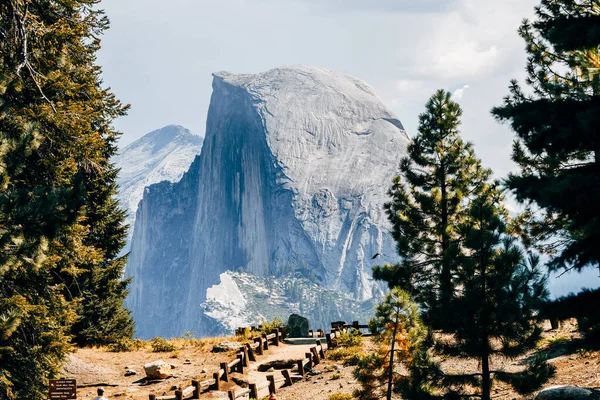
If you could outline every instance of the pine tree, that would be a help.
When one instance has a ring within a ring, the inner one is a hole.
[[[0,2],[0,182],[0,311],[0,400],[18,398],[35,400],[45,398],[48,378],[57,376],[60,364],[67,351],[74,321],[94,320],[111,325],[104,317],[113,318],[109,312],[85,314],[85,301],[89,300],[88,291],[107,299],[112,284],[117,286],[117,297],[124,295],[124,284],[115,279],[123,261],[116,258],[115,248],[119,246],[120,225],[118,209],[101,200],[114,194],[114,169],[108,165],[117,135],[110,122],[126,110],[109,91],[101,88],[100,69],[94,65],[99,43],[98,37],[109,24],[103,13],[95,8],[98,0],[65,0],[57,1],[7,0]],[[76,281],[82,291],[74,293],[70,290]],[[114,299],[101,309],[107,310],[120,300]],[[79,316],[70,308],[76,303],[81,306],[75,310]],[[122,320],[124,310],[116,313]]]
[[[438,90],[427,103],[426,112],[420,115],[418,134],[408,148],[408,156],[401,160],[401,176],[395,178],[389,194],[392,199],[386,206],[389,219],[393,225],[392,234],[397,244],[397,250],[403,261],[397,265],[388,265],[374,268],[374,278],[388,282],[390,288],[399,286],[408,291],[425,310],[427,323],[434,323],[435,328],[448,328],[451,324],[449,305],[454,295],[455,286],[453,281],[457,268],[455,261],[461,252],[460,236],[456,228],[464,218],[468,198],[481,191],[491,172],[481,167],[481,162],[476,157],[471,143],[466,143],[460,138],[458,129],[462,112],[458,104],[452,101],[450,93]]]
[[[396,287],[390,291],[376,309],[376,314],[369,324],[372,332],[377,332],[373,339],[377,346],[377,350],[359,358],[358,364],[354,374],[361,386],[355,393],[356,397],[362,400],[373,400],[382,398],[391,399],[393,393],[400,393],[406,398],[428,399],[433,397],[431,382],[441,374],[437,365],[430,360],[428,351],[431,346],[429,332],[420,319],[417,305],[411,300],[407,292]]]
[[[101,172],[87,181],[87,199],[84,222],[87,228],[85,235],[79,235],[83,238],[83,244],[88,250],[97,252],[100,257],[90,258],[86,263],[76,259],[79,272],[72,276],[69,292],[77,299],[79,320],[73,325],[71,332],[75,342],[81,345],[102,345],[116,342],[124,338],[132,338],[134,331],[134,324],[129,311],[123,305],[130,279],[122,280],[127,256],[118,256],[125,243],[126,229],[124,225],[125,212],[120,209],[115,197],[117,171],[108,160],[118,149],[107,140],[105,160],[101,166]],[[67,263],[71,258],[62,256]]]
[[[547,297],[546,274],[542,273],[538,255],[530,254],[525,257],[507,230],[507,213],[502,204],[502,195],[496,188],[491,187],[473,200],[469,209],[469,215],[458,228],[465,239],[465,251],[459,258],[460,268],[457,279],[458,292],[453,305],[457,322],[454,338],[438,344],[438,350],[444,355],[478,359],[479,371],[469,374],[452,375],[448,374],[444,377],[444,384],[452,388],[451,392],[460,396],[471,393],[464,390],[470,387],[480,388],[479,395],[484,400],[490,400],[493,378],[509,383],[522,395],[538,389],[554,372],[554,368],[537,358],[526,370],[515,373],[490,370],[491,357],[496,356],[513,358],[524,354],[534,348],[541,336],[541,329],[536,322],[537,311]]]
[[[532,22],[525,20],[518,31],[525,41],[527,54],[527,90],[523,90],[515,80],[511,82],[510,95],[505,98],[504,105],[493,109],[493,113],[499,121],[509,121],[516,134],[512,158],[520,166],[520,173],[509,175],[506,183],[520,201],[531,205],[533,216],[538,209],[544,213],[543,219],[533,221],[529,232],[542,250],[555,256],[549,265],[554,269],[565,268],[580,270],[584,266],[600,265],[600,210],[597,204],[600,192],[600,2],[596,0],[542,0],[540,6],[536,8],[536,20]]]

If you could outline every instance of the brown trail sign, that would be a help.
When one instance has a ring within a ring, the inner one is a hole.
[[[49,400],[76,400],[77,398],[76,393],[77,385],[75,379],[58,379],[52,380],[52,378],[49,382]]]

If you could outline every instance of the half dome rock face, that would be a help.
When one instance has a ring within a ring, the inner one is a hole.
[[[127,274],[134,277],[128,302],[136,320],[139,337],[178,335],[187,330],[203,336],[214,331],[199,305],[206,300],[206,290],[219,282],[219,275],[228,270],[241,270],[257,276],[300,274],[327,288],[338,290],[357,300],[365,300],[382,293],[371,277],[371,266],[391,259],[372,258],[376,253],[394,255],[395,249],[383,207],[388,189],[409,141],[401,123],[383,105],[372,88],[357,79],[322,68],[297,66],[274,69],[257,75],[214,74],[213,93],[208,114],[206,136],[201,154],[179,182],[154,185],[147,189],[138,210]]]

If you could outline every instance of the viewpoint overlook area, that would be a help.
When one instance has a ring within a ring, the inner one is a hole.
[[[198,307],[207,300],[207,288],[222,283],[219,276],[227,271],[241,272],[257,277],[297,277],[325,289],[336,291],[351,301],[367,301],[382,296],[382,288],[371,278],[371,267],[377,263],[395,260],[394,245],[383,209],[389,182],[397,172],[399,158],[405,153],[409,138],[400,122],[382,103],[373,89],[358,79],[323,68],[303,66],[293,66],[274,69],[257,75],[215,72],[206,133],[201,152],[178,183],[161,182],[146,189],[137,211],[126,276],[133,277],[127,304],[132,310],[140,337],[179,335],[186,331],[201,335],[223,332],[225,321],[216,321]],[[351,310],[328,311],[330,319],[352,317]],[[238,317],[255,321],[265,312],[257,309]],[[378,259],[372,259],[375,254],[386,254]],[[242,299],[234,306],[245,307]],[[293,300],[296,308],[305,307]]]

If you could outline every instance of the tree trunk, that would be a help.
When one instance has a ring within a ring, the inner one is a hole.
[[[491,384],[489,358],[490,354],[490,350],[488,328],[489,325],[488,318],[490,311],[487,306],[488,305],[487,292],[487,266],[483,252],[487,250],[485,247],[479,250],[479,265],[481,276],[481,318],[480,322],[481,330],[481,349],[482,385],[482,389],[481,400],[491,400]],[[480,220],[484,219],[483,215],[480,214]]]
[[[394,363],[393,365],[394,358],[395,344],[397,332],[399,316],[399,310],[396,310],[396,313],[393,333],[390,354],[390,362],[388,374],[388,383],[386,399],[391,400],[392,398],[393,375],[393,371]]]
[[[486,349],[482,353],[482,391],[481,400],[491,400],[491,383],[490,374],[489,357],[489,353],[486,346]],[[487,344],[487,339],[485,343]]]
[[[442,233],[441,238],[442,262],[440,280],[440,295],[438,311],[440,314],[442,324],[441,329],[446,330],[449,326],[449,312],[452,296],[452,278],[451,274],[450,261],[447,256],[447,252],[450,244],[447,231],[448,227],[448,198],[446,183],[446,172],[443,160],[440,166],[441,212],[441,225]]]

